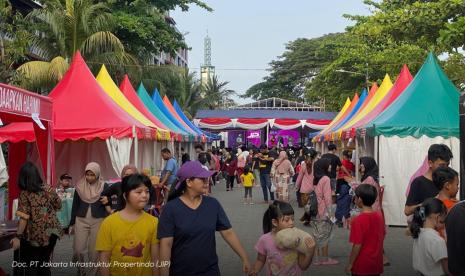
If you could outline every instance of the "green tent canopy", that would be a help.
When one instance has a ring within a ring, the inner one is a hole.
[[[432,53],[429,53],[425,62],[411,83],[401,95],[391,105],[372,121],[364,126],[367,130],[367,134],[373,136],[383,135],[388,137],[393,136],[397,136],[401,137],[412,136],[418,138],[424,135],[432,138],[439,136],[446,138],[453,137],[459,137],[459,92],[440,67],[436,58]]]
[[[158,119],[168,128],[172,131],[183,135],[187,135],[188,134],[184,131],[180,129],[169,120],[164,113],[159,110],[155,105],[145,88],[143,84],[141,83],[138,88],[137,91],[138,96],[150,112]]]

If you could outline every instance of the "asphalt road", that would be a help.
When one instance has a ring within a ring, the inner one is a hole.
[[[246,205],[242,204],[243,188],[237,188],[233,191],[227,192],[223,180],[213,188],[213,196],[220,201],[228,216],[242,244],[247,251],[252,264],[256,257],[254,246],[262,232],[262,216],[268,205],[259,203],[263,200],[260,187],[254,187],[253,193],[255,205]],[[412,266],[412,238],[405,236],[405,228],[388,227],[385,243],[385,251],[391,262],[391,266],[385,267],[385,275],[415,275]],[[348,241],[349,229],[335,228],[330,245],[330,255],[339,261],[340,265],[326,266],[312,266],[302,275],[345,275],[344,268],[347,262],[351,246]],[[227,276],[241,275],[241,261],[218,234],[217,236],[217,253],[219,257],[219,264],[222,274]],[[53,257],[53,263],[70,263],[72,255],[72,237],[64,236],[57,244]],[[0,252],[0,266],[8,273],[12,273],[13,250]],[[67,267],[52,268],[52,275],[74,275],[77,270]],[[296,218],[300,218],[303,210],[298,208],[294,197],[292,203],[296,213]],[[295,225],[305,230],[298,220]],[[264,270],[260,275],[265,275]]]

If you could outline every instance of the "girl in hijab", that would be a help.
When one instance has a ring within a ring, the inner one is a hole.
[[[331,162],[329,159],[322,158],[315,162],[313,168],[314,180],[313,178],[314,190],[317,198],[318,206],[318,212],[317,216],[311,219],[309,224],[310,228],[310,232],[314,237],[317,243],[317,258],[313,265],[335,265],[339,263],[338,261],[329,257],[329,242],[333,228],[333,224],[330,219],[331,214],[332,196],[331,184],[330,182],[329,173]]]
[[[289,202],[289,198],[288,185],[291,179],[294,174],[294,169],[291,162],[288,160],[286,151],[281,151],[277,160],[274,161],[271,170],[271,175],[272,181],[276,186],[277,200],[285,202]]]
[[[99,164],[92,162],[85,167],[85,175],[77,182],[73,202],[70,225],[70,233],[75,232],[73,251],[73,261],[85,262],[84,252],[88,253],[88,262],[98,262],[98,253],[95,249],[97,234],[101,223],[107,215],[104,204],[101,203],[101,197],[102,191],[108,187],[101,177],[100,172],[101,172]],[[80,267],[78,269],[78,275],[97,275],[98,271],[98,267],[92,267],[87,271]]]

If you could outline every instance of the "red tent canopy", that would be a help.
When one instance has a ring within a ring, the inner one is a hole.
[[[133,126],[135,127],[136,133],[139,138],[149,138],[156,136],[156,130],[145,126],[133,118],[117,105],[102,89],[95,79],[79,52],[77,52],[69,69],[66,73],[63,78],[52,91],[49,96],[53,99],[54,132],[54,138],[58,141],[83,139],[88,140],[92,140],[98,138],[103,140],[112,137],[118,138],[129,137],[133,137]],[[9,141],[9,137],[14,140],[22,139],[29,140],[32,134],[32,128],[30,128],[30,133],[26,133],[27,126],[23,125],[12,124],[8,128],[0,129],[0,135],[3,141]],[[19,137],[20,133],[24,135],[24,138]]]
[[[0,84],[0,119],[4,122],[29,122],[36,121],[30,127],[30,133],[35,134],[37,147],[43,173],[48,184],[53,184],[54,166],[53,125],[52,118],[53,110],[52,99],[15,87],[3,84]],[[19,173],[20,166],[26,161],[27,154],[26,149],[26,143],[21,143],[11,144],[9,149],[8,172],[10,177],[9,184],[9,209],[11,211],[12,201],[19,196],[19,190],[17,184],[17,177]],[[8,217],[11,218],[11,212]]]
[[[133,126],[135,126],[138,137],[143,138],[147,136],[154,136],[155,130],[147,127],[138,122],[118,106],[102,89],[83,60],[79,52],[77,52],[69,69],[63,78],[51,92],[50,97],[54,100],[55,132],[55,139],[59,141],[63,141],[67,139],[74,140],[82,139],[91,140],[97,138],[106,139],[112,136],[116,138],[129,137],[133,137]]]
[[[137,95],[137,93],[134,89],[126,73],[119,87],[121,91],[127,99],[133,105],[145,116],[155,124],[160,130],[169,131],[169,128],[168,128],[157,118],[148,110],[144,104]],[[175,133],[173,133],[174,137]]]

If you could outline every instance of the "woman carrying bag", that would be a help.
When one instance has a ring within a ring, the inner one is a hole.
[[[77,182],[73,203],[70,225],[70,233],[74,232],[75,234],[73,247],[74,251],[73,257],[73,261],[81,262],[85,261],[84,253],[87,252],[88,257],[87,261],[97,263],[99,258],[98,252],[95,249],[96,241],[101,222],[108,214],[102,201],[102,194],[103,190],[108,188],[108,186],[101,177],[99,164],[92,162],[85,167],[85,175]],[[98,267],[93,267],[86,269],[79,267],[78,271],[78,275],[97,275],[98,271]]]
[[[15,251],[15,260],[26,263],[27,267],[23,268],[15,268],[15,275],[51,275],[50,267],[42,264],[49,262],[57,240],[63,234],[56,213],[61,207],[61,201],[54,189],[45,185],[36,166],[30,162],[26,162],[20,169],[18,184],[21,191],[18,202],[18,207],[16,214],[20,219],[16,236],[10,243]]]

